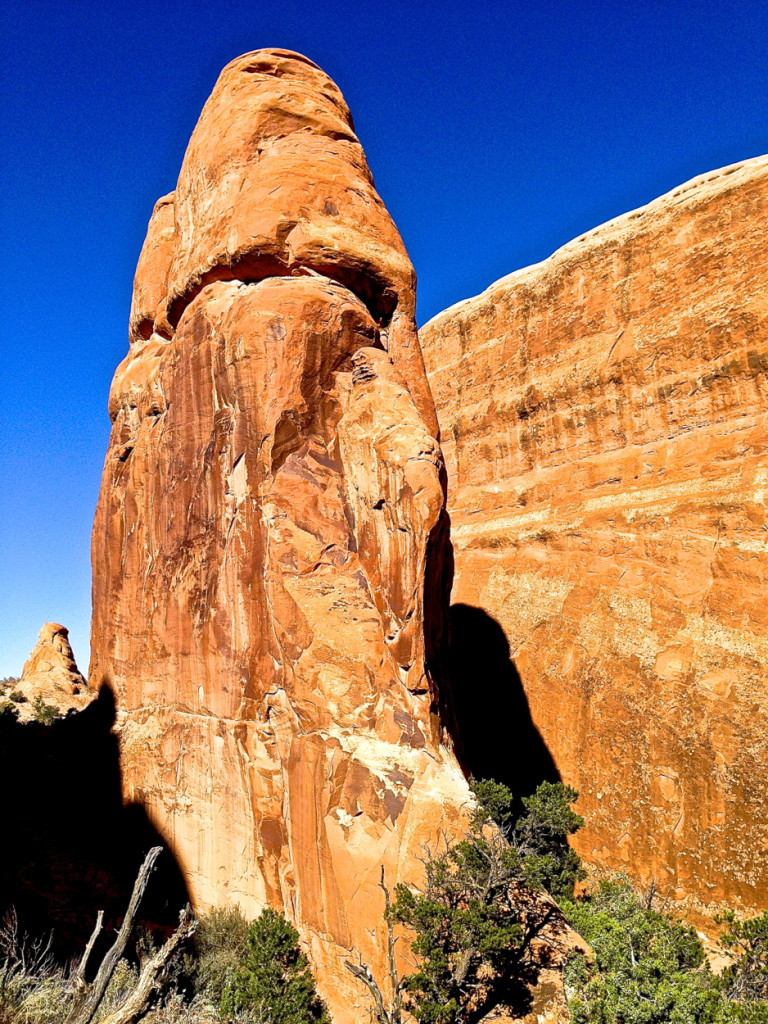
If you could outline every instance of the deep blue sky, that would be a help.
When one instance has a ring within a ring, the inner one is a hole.
[[[237,54],[266,45],[304,51],[336,80],[349,102],[380,191],[401,230],[420,278],[420,322],[519,267],[540,260],[571,238],[701,173],[768,151],[768,16],[763,2],[672,0],[461,2],[295,0],[243,2],[4,0],[0,44],[3,106],[1,211],[4,273],[0,282],[3,378],[0,409],[0,676],[18,673],[45,619],[69,625],[76,657],[87,671],[90,604],[89,534],[108,435],[107,396],[111,375],[124,354],[133,270],[154,199],[173,188],[188,137],[221,67]]]

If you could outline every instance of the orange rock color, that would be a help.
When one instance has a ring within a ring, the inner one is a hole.
[[[419,334],[438,412],[449,479],[449,507],[456,561],[453,601],[483,609],[504,628],[536,725],[564,780],[580,790],[579,808],[587,822],[575,845],[590,863],[651,880],[693,914],[723,902],[749,909],[768,907],[768,373],[768,158],[762,157],[706,175],[569,243],[542,264],[519,271],[435,317]],[[476,680],[491,716],[504,704],[492,679]]]
[[[26,703],[17,704],[17,716],[20,721],[29,721],[33,716],[32,702],[40,696],[46,704],[54,706],[61,715],[72,709],[81,710],[91,701],[94,695],[77,667],[68,637],[68,631],[62,624],[47,622],[40,631],[38,641],[24,665],[19,683],[15,688],[25,695]]]
[[[246,54],[225,68],[192,136],[175,192],[156,205],[135,280],[130,351],[116,372],[110,395],[111,435],[93,533],[92,685],[114,689],[125,799],[141,803],[178,858],[197,908],[236,902],[251,916],[270,903],[298,923],[337,1023],[360,1021],[368,1011],[365,993],[342,965],[350,951],[360,952],[382,978],[385,951],[380,865],[389,883],[418,877],[422,842],[459,826],[469,791],[443,731],[437,675],[448,586],[444,467],[414,322],[415,278],[400,238],[376,191],[344,100],[332,81],[305,57],[278,50]]]

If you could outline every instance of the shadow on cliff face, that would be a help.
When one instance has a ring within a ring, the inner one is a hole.
[[[141,862],[149,848],[159,844],[165,847],[143,900],[140,915],[145,923],[165,928],[177,924],[180,909],[188,902],[187,887],[173,855],[140,806],[122,804],[118,744],[111,731],[115,718],[114,695],[105,685],[96,700],[83,711],[45,726],[34,722],[21,726],[11,714],[0,716],[0,819],[4,838],[0,846],[0,917],[10,907],[16,908],[21,926],[34,935],[52,931],[58,956],[81,954],[100,908],[105,911],[105,935],[109,941],[125,910]]]
[[[542,781],[560,782],[561,778],[554,761],[533,721],[520,676],[510,656],[509,644],[501,625],[482,609],[464,604],[454,604],[450,610],[450,654],[448,670],[457,727],[457,753],[466,771],[478,778],[492,778],[507,785],[518,799],[531,794]]]
[[[441,722],[455,740],[458,731],[448,669],[450,658],[450,625],[445,613],[449,606],[454,574],[454,553],[450,537],[451,521],[448,512],[444,510],[436,527],[430,536],[426,547],[424,622],[425,662],[430,675],[437,681],[438,691],[437,711]],[[447,492],[447,479],[442,469],[443,487]]]

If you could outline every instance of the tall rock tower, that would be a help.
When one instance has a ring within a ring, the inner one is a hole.
[[[117,700],[124,797],[141,803],[178,858],[197,908],[236,902],[251,916],[269,903],[297,922],[312,951],[322,988],[339,1022],[359,1020],[358,988],[341,964],[347,950],[358,950],[375,965],[381,962],[382,900],[377,884],[383,864],[390,882],[416,876],[421,842],[458,822],[469,791],[444,734],[436,675],[447,590],[445,484],[435,413],[414,325],[415,277],[400,237],[374,186],[345,101],[335,84],[310,60],[283,50],[261,50],[232,61],[221,74],[190,141],[175,192],[157,202],[136,272],[128,356],[117,369],[110,395],[111,435],[93,533],[93,615],[91,685],[111,687]]]

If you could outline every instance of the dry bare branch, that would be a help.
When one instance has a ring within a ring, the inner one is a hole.
[[[145,1013],[153,995],[163,983],[166,970],[181,944],[191,937],[198,926],[189,905],[181,912],[179,925],[172,935],[154,955],[147,959],[142,968],[137,983],[121,1006],[102,1020],[101,1024],[135,1024]]]
[[[156,846],[149,851],[140,869],[123,922],[113,945],[105,955],[93,982],[80,992],[80,998],[76,997],[65,1024],[91,1024],[117,964],[124,952],[133,927],[134,920],[156,861],[162,851],[162,847]]]
[[[374,1015],[376,1024],[402,1024],[402,982],[397,971],[395,949],[397,940],[394,934],[394,925],[391,913],[391,900],[390,893],[385,883],[385,872],[382,864],[379,885],[384,894],[385,904],[385,919],[387,927],[387,950],[388,972],[391,991],[391,1001],[389,1010],[386,1006],[384,996],[379,985],[373,976],[369,968],[358,953],[359,962],[355,964],[349,961],[345,961],[346,968],[353,976],[364,984],[369,991],[374,1004]]]
[[[97,916],[96,924],[86,946],[84,953],[76,970],[72,976],[71,982],[76,994],[74,999],[78,998],[78,993],[84,993],[86,988],[85,971],[96,941],[102,930],[103,924],[104,910],[99,910]]]
[[[374,1013],[377,1024],[395,1024],[385,1008],[383,995],[379,986],[367,966],[361,959],[359,963],[355,964],[350,961],[345,961],[345,966],[350,973],[367,987],[371,995],[374,1005]]]

